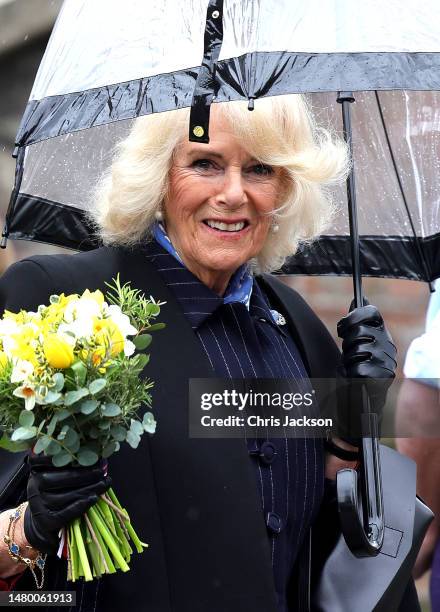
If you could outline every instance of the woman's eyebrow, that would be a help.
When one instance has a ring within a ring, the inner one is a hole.
[[[198,148],[190,151],[189,154],[190,157],[214,157],[219,159],[223,159],[223,155],[220,153],[202,148]]]

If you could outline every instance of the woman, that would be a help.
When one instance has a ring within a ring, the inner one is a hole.
[[[321,439],[242,440],[238,439],[189,439],[187,407],[189,378],[290,378],[302,385],[307,376],[333,377],[339,364],[339,353],[328,332],[296,293],[265,273],[277,269],[299,244],[321,233],[333,210],[324,186],[342,179],[348,166],[345,146],[316,127],[300,95],[260,100],[251,114],[241,102],[213,105],[208,146],[187,141],[188,111],[183,110],[142,118],[119,148],[112,167],[100,185],[93,217],[106,247],[87,253],[30,258],[11,267],[0,282],[0,302],[5,309],[33,308],[54,293],[79,293],[86,288],[106,290],[105,282],[120,274],[121,280],[167,303],[160,314],[167,327],[156,339],[148,374],[155,382],[154,408],[158,423],[157,433],[132,453],[127,447],[109,459],[109,474],[143,539],[151,545],[147,552],[134,556],[131,572],[76,586],[79,610],[120,610],[124,605],[138,611],[280,611],[309,609],[311,528],[324,497],[324,474],[333,479],[339,466],[355,466],[328,454],[327,465]],[[29,498],[21,536],[38,550],[54,553],[58,528],[85,510],[110,483],[99,467],[57,471],[32,458],[29,480],[24,474],[21,499],[3,499],[5,509]],[[369,364],[374,362],[384,380],[393,379],[395,349],[375,307],[358,308],[343,319],[339,329],[344,341],[344,364],[347,376],[370,375]],[[51,555],[45,577],[50,588],[66,588],[64,565]],[[2,550],[0,577],[12,576],[11,562]],[[69,474],[80,480],[73,493],[68,487]],[[8,456],[9,476],[20,462]],[[351,446],[336,439],[333,452]],[[380,412],[383,393],[373,408]]]

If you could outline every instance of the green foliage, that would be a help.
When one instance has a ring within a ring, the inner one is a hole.
[[[107,384],[107,380],[104,378],[100,378],[93,380],[89,385],[89,390],[90,394],[95,395],[99,393],[105,388]]]
[[[79,449],[78,456],[78,461],[80,465],[85,466],[90,466],[96,463],[99,458],[97,453],[93,451],[86,447]]]
[[[142,334],[144,335],[139,335],[135,337],[133,341],[135,345],[138,350],[145,350],[150,344],[152,340],[152,338],[151,334]]]
[[[113,279],[113,283],[106,283],[110,290],[106,295],[108,302],[115,305],[118,305],[121,309],[135,324],[139,328],[139,332],[150,331],[151,327],[150,320],[156,318],[160,313],[160,307],[166,302],[156,302],[150,295],[150,299],[145,298],[145,296],[140,290],[131,288],[129,283],[121,284],[119,274],[116,279]]]
[[[35,418],[35,415],[30,411],[24,410],[20,413],[19,418],[19,424],[24,428],[32,426],[34,422]]]

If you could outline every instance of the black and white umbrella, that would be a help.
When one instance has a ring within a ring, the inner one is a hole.
[[[7,237],[45,242],[77,249],[90,249],[96,246],[85,216],[94,184],[110,162],[113,146],[125,136],[138,116],[191,106],[189,139],[206,143],[209,138],[209,113],[212,102],[247,99],[250,111],[261,97],[297,93],[311,94],[313,109],[325,121],[342,131],[352,147],[357,185],[350,176],[347,193],[336,193],[341,208],[334,227],[310,248],[295,255],[283,269],[288,273],[315,274],[353,274],[357,306],[362,303],[361,274],[431,281],[440,276],[440,172],[440,37],[440,3],[436,0],[306,0],[93,0],[65,0],[37,75],[16,141],[17,167],[15,185],[7,215],[3,246]],[[384,529],[377,442],[375,436],[363,439],[363,507],[358,505],[354,471],[343,486],[352,528],[347,541],[356,554],[377,554],[381,546]],[[372,415],[367,415],[369,432],[376,427]]]
[[[337,129],[342,129],[337,92],[355,92],[356,103],[352,105],[353,144],[356,173],[362,274],[430,281],[440,276],[440,160],[440,93],[440,21],[440,4],[435,0],[370,0],[362,2],[347,0],[182,0],[122,1],[117,0],[65,0],[35,81],[16,141],[17,175],[4,235],[17,239],[29,239],[83,250],[94,246],[84,214],[97,178],[109,163],[112,147],[128,132],[133,120],[141,115],[192,105],[192,127],[202,127],[202,141],[208,137],[209,106],[213,100],[249,99],[250,108],[259,97],[298,92],[310,93],[315,111]],[[341,205],[335,226],[312,247],[296,255],[283,270],[287,273],[318,274],[351,274],[349,227],[344,190],[335,195]]]

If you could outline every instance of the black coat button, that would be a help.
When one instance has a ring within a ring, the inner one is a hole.
[[[266,522],[268,530],[272,533],[280,533],[283,527],[283,522],[280,516],[277,514],[273,512],[268,512]]]
[[[272,442],[266,441],[261,445],[259,455],[262,463],[267,464],[271,464],[274,460],[277,453],[275,445]]]

